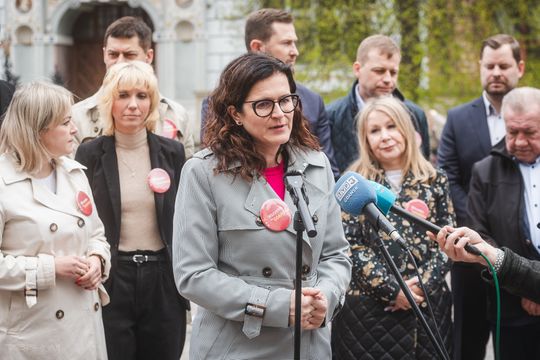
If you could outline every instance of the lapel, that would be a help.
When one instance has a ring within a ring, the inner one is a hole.
[[[470,124],[471,129],[472,133],[475,133],[483,153],[482,156],[484,157],[488,155],[492,146],[491,145],[491,141],[489,133],[489,128],[487,122],[487,115],[482,96],[480,98],[473,102],[471,112],[472,112],[471,117],[467,123]]]
[[[117,157],[115,147],[115,141],[113,136],[103,137],[103,153],[101,160],[106,184],[108,191],[116,225],[115,229],[117,229],[117,236],[119,237],[120,226],[121,222],[121,209],[120,188]]]
[[[31,178],[31,181],[34,200],[49,208],[73,216],[80,217],[83,215],[78,210],[76,196],[77,192],[83,189],[76,188],[72,181],[70,180],[68,170],[58,163],[56,174],[57,180],[57,194],[53,193],[44,186],[38,183],[35,179]]]
[[[247,197],[246,197],[244,208],[256,216],[259,216],[262,205],[267,199],[280,199],[263,177],[253,180]],[[289,147],[289,152],[291,153],[288,166],[287,171],[294,170],[298,170],[305,174],[309,171],[309,166],[324,166],[314,154],[308,154],[301,152],[292,152]],[[326,195],[325,191],[315,184],[309,176],[304,176],[304,181],[305,191],[309,201],[308,207],[312,216],[321,205]],[[294,229],[294,215],[296,211],[296,206],[288,191],[286,190],[284,200],[291,212],[293,219],[287,228],[286,231],[296,236],[296,232]],[[303,241],[311,247],[311,243],[306,233],[304,231],[303,236]]]
[[[171,186],[174,186],[174,174],[171,169],[167,167],[167,163],[161,152],[161,146],[156,135],[148,132],[148,142],[151,167],[153,169],[157,168],[161,168],[167,172],[171,178]],[[164,197],[169,192],[161,193],[154,192],[155,205],[157,218],[159,225],[160,231],[164,228],[162,222],[163,217]],[[166,239],[165,238],[162,233],[162,239]]]

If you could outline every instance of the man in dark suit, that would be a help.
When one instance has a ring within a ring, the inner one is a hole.
[[[519,44],[513,37],[503,34],[497,34],[483,41],[481,49],[480,68],[480,75],[483,92],[481,97],[470,102],[449,110],[447,120],[441,136],[438,152],[439,165],[446,171],[450,185],[450,193],[454,206],[458,225],[462,226],[471,225],[467,210],[467,197],[472,168],[475,163],[489,155],[491,148],[505,137],[505,124],[500,112],[503,97],[517,85],[524,72],[525,64],[521,58]],[[454,304],[454,359],[484,359],[485,347],[489,337],[490,324],[486,319],[486,288],[480,276],[480,266],[458,262],[453,264],[451,275],[452,289]]]
[[[272,9],[261,9],[250,14],[247,19],[245,29],[245,44],[248,51],[265,53],[293,66],[299,54],[296,44],[298,39],[295,32],[292,15],[284,10]],[[334,159],[334,152],[331,140],[330,127],[321,96],[297,82],[297,93],[300,97],[303,112],[309,123],[311,132],[318,138],[322,149],[329,159],[335,176],[339,175],[336,163]],[[208,99],[205,99],[202,104],[201,115],[201,140],[203,135],[208,106]]]

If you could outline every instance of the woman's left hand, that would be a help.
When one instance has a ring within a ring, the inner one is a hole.
[[[89,269],[84,275],[80,277],[76,280],[76,284],[81,287],[87,290],[96,290],[100,283],[102,275],[101,270],[101,259],[96,255],[91,255],[87,260]]]

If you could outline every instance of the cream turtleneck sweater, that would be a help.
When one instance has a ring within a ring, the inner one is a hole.
[[[146,128],[134,134],[125,134],[115,131],[115,141],[119,175],[121,202],[121,221],[119,250],[123,251],[146,250],[158,250],[164,247],[159,231],[155,206],[154,194],[147,183],[147,176],[151,169],[149,150]]]

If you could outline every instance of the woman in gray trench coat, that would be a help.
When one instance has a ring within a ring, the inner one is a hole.
[[[0,219],[0,358],[8,360],[39,359],[71,360],[76,359],[107,359],[101,311],[101,307],[109,301],[102,283],[110,270],[110,251],[82,165],[66,157],[73,149],[73,140],[76,129],[70,117],[71,94],[60,86],[44,83],[31,83],[17,90],[9,107],[0,134]]]
[[[350,278],[350,264],[340,219],[340,211],[333,197],[334,180],[328,160],[319,148],[316,138],[309,133],[307,122],[303,117],[290,67],[271,57],[259,54],[246,54],[231,62],[222,73],[218,88],[211,94],[209,119],[205,131],[205,149],[188,161],[183,169],[175,209],[175,228],[173,238],[173,260],[176,283],[181,294],[200,306],[194,320],[189,359],[293,359],[294,294],[293,285],[295,270],[295,234],[292,223],[275,221],[275,217],[266,213],[264,203],[270,199],[272,204],[292,212],[296,209],[284,185],[283,174],[290,169],[304,172],[304,182],[310,210],[316,221],[317,237],[303,239],[303,281],[301,315],[302,339],[301,356],[306,359],[331,359],[329,322],[340,306]]]

